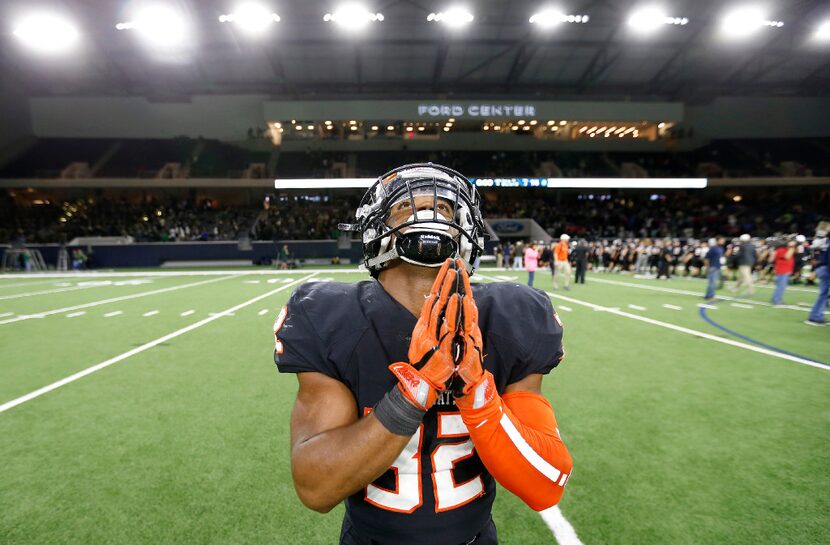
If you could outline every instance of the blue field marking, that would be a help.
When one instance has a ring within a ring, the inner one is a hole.
[[[706,322],[727,334],[753,344],[760,346],[769,350],[810,361],[824,366],[830,370],[830,363],[821,361],[805,356],[791,352],[782,349],[762,342],[741,334],[717,323],[708,316],[706,308],[699,307],[699,314]]]

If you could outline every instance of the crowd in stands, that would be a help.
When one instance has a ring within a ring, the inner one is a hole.
[[[483,212],[485,217],[526,218],[533,219],[551,234],[567,233],[591,239],[605,238],[664,237],[678,236],[686,238],[722,235],[732,236],[749,231],[765,236],[783,232],[805,232],[814,227],[821,215],[830,209],[830,192],[817,190],[798,192],[788,192],[772,189],[755,191],[741,197],[738,202],[709,192],[696,193],[680,191],[651,194],[646,192],[579,194],[554,201],[541,195],[510,199],[507,190],[501,190],[497,199],[485,199]]]
[[[485,218],[526,218],[534,220],[554,237],[562,233],[591,240],[663,238],[702,239],[720,235],[731,237],[748,232],[764,237],[781,233],[810,232],[830,208],[830,190],[813,187],[796,190],[779,188],[755,189],[740,196],[714,188],[703,191],[676,191],[653,194],[649,191],[620,191],[597,193],[499,189],[483,191],[483,214]],[[257,240],[302,240],[339,238],[338,223],[352,220],[362,190],[316,195],[268,196],[265,201],[242,205],[227,205],[214,198],[182,199],[146,192],[139,198],[128,199],[91,196],[71,201],[41,200],[41,205],[26,205],[7,194],[0,202],[0,243],[8,242],[23,234],[29,242],[60,242],[83,236],[131,236],[137,241],[236,240],[242,238]]]

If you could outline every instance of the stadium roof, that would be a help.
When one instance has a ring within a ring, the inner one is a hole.
[[[626,22],[632,10],[642,3],[630,1],[570,1],[567,13],[589,15],[588,23],[562,23],[547,32],[529,23],[530,16],[546,3],[540,0],[472,0],[467,4],[476,19],[466,27],[455,32],[426,18],[451,4],[443,0],[366,0],[365,6],[383,14],[383,22],[369,23],[363,33],[349,33],[322,18],[334,9],[336,0],[264,1],[280,18],[260,40],[244,36],[234,24],[221,24],[218,18],[232,8],[234,0],[179,0],[166,3],[181,9],[194,30],[186,46],[172,55],[159,56],[140,46],[134,33],[118,31],[114,25],[127,19],[124,2],[109,0],[66,0],[53,7],[77,23],[81,48],[59,58],[38,57],[14,42],[11,24],[35,4],[30,0],[10,0],[1,11],[5,27],[0,35],[0,69],[22,84],[27,95],[142,95],[153,99],[178,100],[197,94],[261,94],[289,98],[476,96],[567,98],[706,100],[721,95],[750,95],[825,96],[830,94],[830,41],[820,44],[809,38],[818,22],[830,18],[830,3],[820,0],[782,2],[767,16],[784,26],[768,25],[746,40],[726,40],[719,25],[726,10],[746,3],[715,0],[674,1],[669,15],[687,18],[687,24],[667,25],[653,36],[637,36]]]

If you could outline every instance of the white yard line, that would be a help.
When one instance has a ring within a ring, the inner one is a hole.
[[[188,310],[183,312],[179,315],[183,317],[188,316],[195,313],[195,310]]]
[[[646,307],[638,306],[640,305],[629,304],[628,307],[635,310],[643,311],[647,310]]]
[[[115,311],[104,314],[104,317],[108,318],[111,317],[117,316],[123,314],[123,311],[117,310],[119,311]]]
[[[111,286],[113,283],[94,283],[96,284],[61,288],[49,290],[21,293],[12,295],[0,296],[0,300],[8,300],[34,296],[52,294],[64,292],[95,288],[100,287]]]
[[[664,304],[661,306],[668,309],[677,310],[682,310],[682,307],[676,305],[668,304]]]
[[[0,320],[0,326],[33,318],[41,318],[51,315],[105,304],[148,296],[211,283],[233,278],[233,276],[225,276],[227,277],[214,278],[197,282],[134,294],[130,295],[122,296],[64,308],[41,312],[29,315],[23,315],[5,320]]]
[[[225,315],[236,311],[288,288],[294,284],[287,284],[255,297],[215,315],[204,319],[109,359],[20,397],[0,405],[0,413],[4,412],[21,404],[31,400],[114,364],[203,326]],[[299,283],[311,278],[318,273],[314,273],[294,282]]]
[[[159,312],[158,310],[153,310],[147,312],[142,315],[144,317],[149,317],[160,313]]]
[[[333,269],[255,270],[220,270],[198,271],[162,271],[128,272],[116,272],[112,270],[106,270],[91,272],[76,273],[56,272],[38,274],[42,278],[71,278],[78,279],[101,278],[130,277],[170,277],[193,276],[222,276],[226,275],[243,276],[280,276],[316,273],[335,274],[361,274],[369,276],[368,270],[354,267],[353,268]],[[0,279],[10,278],[19,279],[31,278],[32,274],[17,273],[1,275]]]
[[[727,345],[806,365],[827,371],[830,371],[827,366],[802,358],[726,338],[720,337],[700,331],[653,319],[612,308],[560,295],[550,292],[546,292],[549,297],[588,307],[631,319],[701,338]]]
[[[8,317],[14,315],[14,313],[12,312],[3,312],[5,313],[0,313],[0,318],[3,318]]]
[[[652,291],[670,293],[681,295],[686,295],[700,298],[702,293],[693,291],[641,284],[603,279],[595,275],[590,278],[595,282],[647,290]],[[717,295],[717,299],[761,306],[771,307],[773,306],[770,302],[759,301],[723,295]],[[782,306],[776,308],[783,308],[802,311],[803,310],[793,306]]]
[[[23,287],[29,286],[36,285],[54,284],[54,279],[47,280],[35,282],[27,282],[7,284],[1,281],[2,279],[7,277],[4,274],[0,279],[0,288]]]
[[[583,542],[578,537],[574,528],[565,518],[557,505],[539,512],[541,517],[553,534],[559,545],[583,545]]]

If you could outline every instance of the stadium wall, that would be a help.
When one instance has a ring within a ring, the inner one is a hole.
[[[20,85],[16,84],[12,78],[0,77],[0,164],[2,164],[2,152],[32,134],[32,128],[29,113],[29,105],[25,96],[21,91]]]
[[[769,98],[725,97],[715,99],[712,103],[700,106],[687,106],[685,125],[695,131],[697,135],[709,138],[805,138],[830,136],[830,100],[826,98],[787,97]]]
[[[265,126],[267,120],[302,119],[306,120],[347,119],[434,120],[427,115],[419,115],[419,107],[433,105],[438,101],[311,101],[277,102],[260,95],[199,95],[186,102],[152,102],[142,97],[42,97],[29,99],[31,114],[31,129],[35,136],[67,138],[168,138],[177,136],[202,137],[230,141],[245,139],[248,128]],[[825,98],[787,98],[722,97],[704,105],[684,105],[680,103],[614,102],[575,102],[510,101],[534,105],[537,118],[581,120],[630,120],[677,121],[694,130],[697,139],[764,137],[814,137],[830,135],[830,102]],[[18,131],[26,129],[24,107],[16,109]],[[446,104],[468,109],[472,101],[463,100]],[[472,119],[466,114],[458,117]]]
[[[56,97],[30,98],[29,103],[32,115],[32,127],[35,135],[39,137],[84,138],[169,138],[180,136],[212,138],[227,141],[244,139],[249,128],[265,126],[262,107],[265,97],[254,95],[233,96],[229,95],[212,95],[208,96],[196,96],[185,102],[152,102],[142,97]]]

